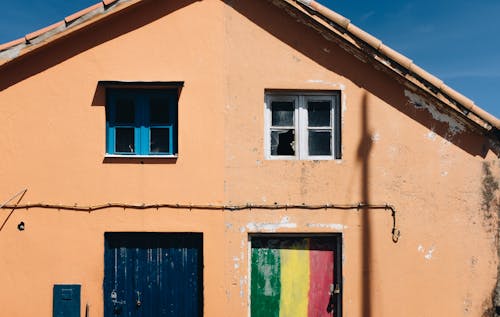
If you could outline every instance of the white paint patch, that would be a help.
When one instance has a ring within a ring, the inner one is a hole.
[[[239,261],[241,260],[237,257],[233,257],[234,267],[236,269],[238,269],[240,266]]]
[[[421,253],[425,253],[424,258],[427,260],[431,260],[433,256],[433,254],[435,250],[435,246],[433,244],[427,251],[427,253],[422,245],[418,245],[417,250]]]
[[[283,217],[279,223],[248,223],[246,227],[249,231],[257,231],[274,232],[278,229],[283,228],[296,228],[298,224],[294,223],[290,223],[289,218],[285,216],[286,217]]]
[[[426,255],[424,257],[425,259],[430,260],[432,259],[433,255],[432,255],[435,250],[435,248],[436,247],[432,246],[431,247],[428,251]]]
[[[431,130],[431,132],[430,130],[427,134],[427,138],[431,140],[435,140],[436,138],[436,134],[435,132]]]
[[[319,79],[310,79],[305,82],[312,83],[317,83],[324,84],[329,86],[336,87],[336,88],[341,90],[345,90],[345,86],[344,84],[336,83],[328,81],[326,81]]]
[[[458,122],[446,114],[442,113],[435,105],[429,103],[422,97],[407,90],[405,90],[405,95],[414,106],[418,108],[423,108],[427,110],[435,120],[442,122],[447,123],[449,127],[450,134],[453,135],[459,132],[465,131],[464,125]]]
[[[380,135],[377,131],[376,133],[374,133],[371,137],[372,142],[376,143],[377,142],[380,140]]]
[[[268,264],[263,264],[259,269],[259,270],[262,275],[264,279],[264,283],[263,292],[265,296],[271,296],[275,295],[275,292],[271,286],[271,280],[273,276],[273,268],[272,266]]]
[[[243,298],[244,296],[245,285],[247,284],[247,276],[244,276],[244,277],[240,279],[240,297]]]
[[[323,228],[335,230],[339,230],[339,231],[344,229],[348,227],[347,226],[340,224],[333,224],[335,223],[327,224],[323,224],[309,223],[305,226],[312,228]]]

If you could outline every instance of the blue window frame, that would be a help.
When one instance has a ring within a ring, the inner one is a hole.
[[[107,89],[106,118],[106,130],[107,135],[106,148],[107,154],[114,155],[149,156],[174,156],[177,152],[177,109],[178,89]]]

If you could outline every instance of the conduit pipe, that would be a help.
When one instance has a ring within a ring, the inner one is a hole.
[[[414,64],[412,60],[382,43],[382,41],[351,23],[350,20],[326,7],[314,0],[294,0],[315,11],[324,17],[338,25],[347,31],[352,35],[365,43],[391,60],[395,62],[417,76],[417,80],[422,79],[433,86],[450,100],[455,102],[472,113],[476,116],[496,129],[500,129],[500,120],[478,106],[470,99],[448,86],[441,80]]]
[[[139,210],[164,208],[169,209],[200,210],[214,210],[232,212],[255,209],[260,210],[286,210],[290,209],[311,210],[332,210],[330,209],[347,210],[374,209],[390,211],[393,222],[391,233],[393,242],[397,243],[400,236],[400,230],[397,228],[396,217],[397,212],[395,206],[388,204],[376,204],[359,202],[355,204],[320,204],[316,205],[296,204],[272,204],[268,205],[258,204],[232,205],[204,205],[182,204],[171,204],[167,203],[157,204],[144,204],[138,205],[122,203],[109,203],[100,205],[86,206],[51,204],[36,203],[32,204],[1,205],[0,208],[16,210],[17,209],[29,209],[38,208],[42,209],[63,210],[92,213],[90,212],[112,208],[134,209]]]

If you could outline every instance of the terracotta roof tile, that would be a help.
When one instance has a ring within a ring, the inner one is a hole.
[[[67,26],[60,31],[64,31],[70,28],[70,24],[74,21],[83,16],[94,11],[104,7],[104,13],[108,12],[105,7],[116,2],[125,2],[136,3],[142,0],[103,0],[87,8],[81,10],[75,13],[68,16],[62,21],[60,21],[51,25],[35,31],[28,34],[23,38],[19,39],[6,43],[0,45],[0,51],[4,51],[25,41],[26,41],[30,44],[29,42],[45,33],[53,30],[59,27]],[[5,63],[4,59],[2,64]]]
[[[100,2],[96,4],[84,9],[77,12],[66,17],[64,20],[66,23],[70,23],[75,20],[88,13],[103,6],[103,4],[104,3]]]
[[[106,6],[111,4],[119,0],[102,0],[102,3]]]
[[[379,39],[350,23],[350,20],[320,4],[314,0],[281,0],[290,3],[296,1],[319,13],[330,21],[340,26],[350,33],[354,37],[364,42],[391,60],[396,62],[403,67],[434,86],[443,93],[452,99],[476,114],[495,128],[500,129],[500,120],[475,105],[471,100],[447,86],[438,78],[432,75],[414,64],[412,60],[383,44]],[[7,58],[0,56],[0,66],[15,58],[20,55],[9,55],[8,49],[27,41],[28,46],[30,41],[40,36],[57,28],[62,27],[59,31],[63,32],[72,27],[70,23],[87,14],[104,6],[103,13],[107,13],[108,6],[116,2],[128,2],[130,4],[141,2],[143,0],[102,0],[101,2],[68,16],[64,20],[28,34],[25,37],[0,45],[0,52],[3,54],[5,50]],[[303,13],[311,15],[310,11]],[[387,68],[393,66],[386,64]],[[53,35],[47,34],[47,38]],[[347,36],[346,33],[340,36]]]
[[[465,96],[443,83],[443,81],[414,64],[412,60],[382,43],[379,39],[364,31],[357,27],[352,25],[348,19],[324,6],[315,0],[282,0],[289,3],[296,1],[319,13],[328,20],[338,25],[351,33],[354,37],[363,41],[370,46],[387,57],[390,60],[394,61],[404,68],[431,84],[436,88],[449,97],[451,102],[457,102],[467,109],[471,111],[482,120],[486,122],[493,127],[500,130],[500,120],[474,104],[474,102]],[[393,67],[388,64],[383,63],[389,67]],[[470,119],[467,114],[464,115]],[[305,14],[311,14],[307,12]],[[425,90],[428,88],[422,88]]]
[[[44,33],[56,28],[60,26],[64,26],[64,21],[60,21],[58,22],[46,27],[33,32],[26,35],[25,38],[28,42],[29,41],[39,36]]]
[[[25,42],[25,38],[23,37],[24,38],[20,38],[1,45],[0,46],[0,51],[4,50],[11,47]]]

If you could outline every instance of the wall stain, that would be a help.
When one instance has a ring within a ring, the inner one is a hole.
[[[481,209],[483,213],[483,223],[486,228],[487,232],[493,232],[496,227],[495,243],[497,250],[497,256],[499,260],[500,258],[499,237],[500,233],[499,229],[500,209],[498,198],[499,183],[492,171],[492,165],[488,162],[483,162],[482,167],[482,174],[483,174],[481,186],[482,201],[481,202]],[[497,281],[496,286],[492,291],[491,298],[488,298],[483,302],[482,307],[483,312],[482,317],[495,317],[500,316],[500,265],[497,264]]]
[[[481,206],[485,216],[488,219],[492,218],[494,210],[491,209],[496,209],[498,212],[498,204],[496,200],[496,193],[499,188],[498,182],[493,175],[491,168],[490,163],[486,162],[483,162],[482,170],[483,174],[482,183],[482,199]]]

